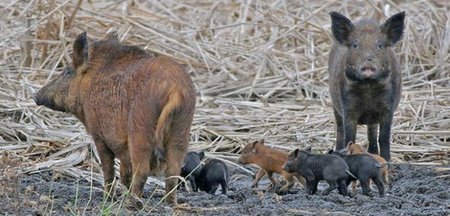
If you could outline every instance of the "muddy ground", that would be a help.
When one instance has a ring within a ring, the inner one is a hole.
[[[288,194],[280,195],[272,191],[266,191],[269,181],[265,177],[260,183],[259,188],[255,189],[250,188],[253,177],[238,170],[232,170],[233,177],[229,186],[230,190],[227,195],[220,195],[220,188],[215,195],[210,195],[204,192],[192,193],[184,191],[178,194],[178,200],[188,206],[174,210],[165,204],[160,205],[155,209],[151,209],[164,195],[163,190],[147,185],[144,196],[147,203],[146,212],[129,210],[125,208],[120,200],[115,203],[107,202],[102,202],[101,184],[64,177],[55,178],[56,172],[46,171],[29,175],[22,175],[17,178],[4,179],[0,209],[0,215],[96,215],[100,214],[139,215],[148,215],[150,210],[152,215],[165,215],[169,214],[182,215],[305,215],[450,215],[450,178],[437,177],[450,173],[435,172],[436,166],[422,166],[406,164],[394,164],[392,168],[392,187],[387,189],[386,197],[379,197],[375,188],[373,188],[374,197],[363,196],[359,187],[357,196],[352,198],[339,196],[336,190],[327,196],[317,195],[306,195],[304,190],[298,182]],[[319,184],[319,191],[325,187],[325,183]],[[4,188],[9,184],[9,189]]]

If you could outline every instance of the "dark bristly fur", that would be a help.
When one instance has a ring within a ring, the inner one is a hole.
[[[369,153],[378,154],[378,141],[380,150],[380,155],[388,161],[390,160],[390,134],[393,114],[400,101],[401,93],[401,75],[400,66],[392,48],[401,37],[403,32],[405,12],[401,12],[394,15],[381,25],[370,19],[362,19],[354,23],[344,16],[336,12],[331,12],[332,32],[336,42],[333,46],[329,58],[329,86],[337,127],[336,150],[344,149],[347,143],[355,140],[357,124],[366,124],[368,128]],[[379,137],[377,138],[378,130],[379,126]]]
[[[327,195],[334,189],[338,189],[339,193],[344,196],[348,196],[346,181],[349,179],[349,168],[346,163],[342,158],[332,155],[320,155],[312,154],[310,150],[302,150],[296,149],[289,154],[287,162],[283,165],[283,169],[290,173],[297,173],[305,178],[307,187],[307,192],[311,195],[316,193],[318,184],[320,180],[325,180],[330,186],[324,190],[322,194]]]
[[[76,39],[73,45],[73,65],[67,67],[60,76],[45,86],[36,94],[35,99],[37,105],[43,105],[55,110],[74,114],[85,126],[87,130],[92,136],[101,160],[105,184],[105,192],[110,193],[113,187],[114,173],[114,158],[118,158],[121,162],[120,169],[121,180],[124,185],[131,188],[132,193],[139,198],[142,194],[143,188],[148,176],[164,169],[166,177],[179,175],[182,162],[186,154],[195,106],[195,92],[192,81],[183,66],[168,57],[152,57],[140,48],[121,44],[117,38],[117,34],[114,32],[107,35],[104,39],[97,41],[91,41],[85,33],[80,34]],[[166,192],[171,191],[177,184],[177,179],[169,177],[166,181]],[[176,204],[176,193],[171,193],[166,200],[170,203]]]

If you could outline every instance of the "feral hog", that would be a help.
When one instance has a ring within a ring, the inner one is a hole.
[[[347,146],[347,153],[351,155],[358,154],[365,154],[366,152],[364,151],[362,146],[352,142],[350,142]],[[381,172],[385,186],[390,184],[389,179],[388,170],[388,166],[384,166],[381,168]],[[380,156],[376,154],[374,154],[366,153],[369,155],[379,162],[382,165],[387,164],[386,160]],[[352,188],[353,186],[353,191],[355,191],[355,186],[353,183]]]
[[[284,192],[290,189],[294,184],[294,175],[300,183],[304,186],[306,186],[305,179],[302,177],[293,173],[289,173],[285,171],[282,167],[288,160],[288,154],[282,151],[268,147],[264,145],[264,139],[261,140],[253,142],[254,143],[247,144],[241,152],[238,162],[242,164],[255,164],[259,166],[260,170],[258,171],[252,184],[252,187],[257,187],[259,180],[263,177],[265,173],[271,182],[268,188],[276,188],[276,182],[272,175],[273,173],[277,173],[283,176],[286,181],[285,185],[279,191]]]
[[[329,187],[324,190],[322,194],[327,195],[333,190],[337,188],[340,194],[344,196],[348,196],[347,186],[346,182],[350,175],[349,168],[346,163],[342,158],[332,155],[327,154],[323,155],[316,155],[308,151],[296,149],[289,154],[287,162],[283,165],[283,169],[290,173],[297,173],[306,179],[307,189],[307,193],[311,195],[317,193],[317,186],[320,180],[328,181]]]
[[[105,192],[109,194],[113,190],[114,172],[114,157],[121,161],[120,170],[121,181],[126,187],[130,187],[134,196],[141,197],[144,185],[149,175],[155,174],[164,169],[166,177],[179,175],[182,162],[186,154],[194,111],[196,98],[193,84],[191,79],[184,67],[168,57],[153,57],[138,47],[125,45],[119,42],[116,32],[111,32],[102,40],[90,40],[85,33],[78,35],[73,45],[73,63],[65,68],[63,73],[44,87],[35,95],[34,99],[37,105],[43,105],[51,109],[74,114],[85,126],[87,130],[92,136],[101,160],[105,186]],[[170,192],[177,184],[177,178],[166,178],[166,193]],[[167,201],[176,205],[176,192],[169,194]]]
[[[353,175],[349,177],[347,181],[347,185],[353,181],[359,180],[362,188],[363,194],[367,196],[371,196],[370,191],[370,180],[372,180],[376,185],[378,189],[380,196],[384,196],[384,185],[382,179],[381,171],[381,167],[387,165],[385,164],[381,165],[372,157],[366,154],[347,155],[342,151],[346,150],[336,151],[330,150],[328,154],[333,154],[338,156],[344,159]]]
[[[329,88],[333,105],[337,129],[336,150],[344,149],[346,144],[355,140],[357,124],[366,124],[369,143],[369,153],[378,154],[378,146],[377,139],[379,142],[380,154],[386,161],[390,161],[390,134],[393,114],[400,101],[402,80],[399,63],[392,48],[401,38],[403,33],[405,12],[401,12],[394,15],[381,25],[370,19],[362,19],[354,23],[344,16],[336,12],[330,12],[332,23],[331,27],[335,42],[329,55]],[[377,137],[379,125],[380,129],[378,139]]]
[[[205,156],[204,152],[196,153],[198,152],[188,152],[186,156],[183,163],[181,170],[180,176],[181,176],[188,179],[186,180],[191,183],[192,187],[192,189],[195,193],[198,189],[195,178],[200,175],[203,165],[202,166],[201,161]]]
[[[219,185],[221,186],[222,194],[226,194],[228,189],[228,183],[230,178],[230,174],[228,168],[225,163],[220,160],[216,159],[212,159],[208,161],[202,168],[200,174],[196,176],[196,181],[197,185],[200,190],[205,191],[210,194],[214,194],[217,189]]]

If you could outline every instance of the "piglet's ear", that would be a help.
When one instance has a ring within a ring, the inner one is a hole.
[[[296,159],[296,157],[297,157],[299,153],[299,149],[295,149],[293,153]]]
[[[88,40],[86,32],[84,32],[77,36],[77,37],[74,42],[73,47],[73,63],[75,70],[80,67],[84,65],[82,64],[87,64],[89,59],[89,47]]]
[[[313,147],[309,146],[303,149],[303,150],[310,153],[312,152],[312,148]]]
[[[348,45],[350,41],[348,41],[350,33],[354,30],[354,26],[352,22],[348,18],[341,14],[333,11],[334,12],[330,12],[330,16],[331,18],[332,24],[331,28],[333,35],[337,42],[343,45]]]
[[[260,139],[258,142],[263,145],[264,145],[265,141],[264,139]]]
[[[205,156],[205,154],[203,150],[202,152],[198,153],[199,159],[202,160]]]
[[[404,25],[405,12],[404,11],[393,15],[387,20],[385,22],[380,28],[381,28],[381,32],[385,34],[386,36],[386,44],[387,46],[391,46],[401,39],[402,35],[403,35]]]

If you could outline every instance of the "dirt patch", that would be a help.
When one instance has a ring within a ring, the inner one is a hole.
[[[156,208],[152,209],[164,195],[164,190],[150,185],[146,186],[144,195],[147,208],[146,211],[152,210],[152,214],[173,214],[186,215],[190,214],[213,215],[248,215],[252,214],[265,215],[284,215],[288,214],[297,215],[450,215],[450,182],[448,178],[438,177],[449,173],[435,172],[436,166],[421,166],[406,164],[398,164],[392,166],[392,184],[385,197],[379,197],[375,188],[372,190],[374,197],[363,196],[359,187],[358,194],[352,198],[339,196],[336,191],[327,196],[317,195],[307,195],[298,183],[286,194],[282,195],[270,191],[266,191],[269,181],[264,178],[257,189],[250,188],[253,177],[232,169],[233,176],[228,195],[221,195],[219,189],[216,195],[211,195],[204,192],[192,193],[183,191],[178,194],[179,202],[186,203],[189,207],[173,209],[163,203]],[[132,211],[125,208],[121,199],[114,203],[102,201],[101,185],[84,180],[78,180],[62,177],[51,171],[42,171],[42,172],[29,175],[21,175],[17,177],[17,183],[9,183],[14,189],[4,191],[0,211],[3,213],[27,215],[44,214],[64,215],[73,214],[141,214],[145,215],[149,213],[138,211]],[[318,190],[322,190],[327,185],[321,183]]]

